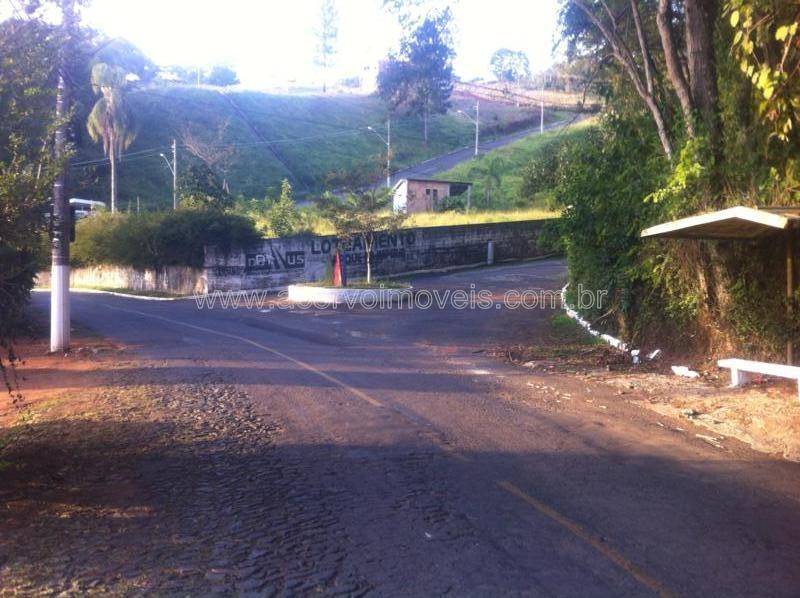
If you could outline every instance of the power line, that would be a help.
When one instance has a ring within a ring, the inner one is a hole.
[[[120,160],[146,153],[160,152],[169,147],[167,146],[159,146],[157,147],[149,148],[123,154],[117,157]],[[111,160],[107,157],[101,158],[71,163],[71,167],[87,166],[92,165],[106,163]]]
[[[27,17],[23,17],[23,15],[21,14],[19,9],[16,4],[13,0],[8,0],[8,4],[10,5],[12,10],[18,19],[22,19],[29,20]]]

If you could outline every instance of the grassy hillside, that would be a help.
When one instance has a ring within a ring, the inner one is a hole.
[[[544,152],[553,151],[556,145],[565,138],[582,135],[588,126],[592,126],[594,120],[590,118],[575,123],[566,128],[546,132],[542,135],[532,135],[501,148],[488,152],[477,159],[463,163],[449,170],[436,174],[437,178],[456,180],[472,181],[474,185],[472,194],[473,206],[479,210],[507,210],[515,208],[547,208],[547,192],[543,192],[531,197],[525,197],[521,190],[523,168],[534,158]]]
[[[370,125],[385,137],[385,107],[378,98],[357,96],[288,96],[249,92],[221,92],[213,89],[186,87],[169,87],[138,90],[129,94],[129,102],[138,127],[138,135],[119,167],[119,207],[125,210],[129,204],[135,209],[137,195],[146,210],[171,205],[171,174],[159,151],[170,157],[170,140],[177,137],[179,172],[195,159],[189,148],[180,147],[187,133],[207,146],[205,150],[224,155],[213,167],[215,172],[226,179],[233,194],[262,198],[267,194],[276,195],[281,179],[285,177],[291,181],[298,197],[323,190],[331,173],[346,171],[379,171],[385,158],[385,145],[376,135],[365,128]],[[392,122],[393,170],[408,166],[432,156],[470,144],[474,127],[465,117],[452,112],[432,118],[427,146],[423,143],[421,121],[413,117],[400,118]],[[74,195],[108,201],[108,168],[106,164],[81,164],[103,158],[102,150],[83,134],[79,138],[73,171]],[[538,112],[498,103],[481,102],[481,111],[484,139],[537,123]],[[454,109],[471,110],[471,100],[454,100]]]

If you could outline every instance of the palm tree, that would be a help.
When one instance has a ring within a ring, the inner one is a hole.
[[[93,141],[97,142],[102,140],[104,152],[110,161],[111,184],[111,211],[116,212],[116,162],[119,155],[129,147],[136,135],[131,118],[125,102],[124,89],[127,83],[125,71],[121,68],[103,63],[93,65],[91,76],[92,91],[100,95],[87,120],[87,129]]]
[[[500,188],[505,164],[503,159],[499,157],[488,157],[485,164],[486,168],[483,179],[484,195],[484,201],[485,207],[489,207],[491,202],[493,193]]]

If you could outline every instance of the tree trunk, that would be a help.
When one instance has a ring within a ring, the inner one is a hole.
[[[112,213],[116,212],[116,166],[115,143],[114,133],[112,133],[110,137],[109,149],[110,171],[110,182],[111,192],[110,190],[111,210]]]
[[[690,137],[695,137],[694,117],[694,108],[688,83],[684,74],[675,43],[672,27],[673,14],[671,0],[658,0],[657,24],[664,53],[668,76],[680,102],[687,131]]]
[[[423,111],[423,122],[424,138],[424,142],[427,146],[428,142],[428,108],[426,107]]]
[[[603,3],[611,21],[609,26],[594,11],[592,4],[589,0],[570,0],[574,5],[581,10],[598,29],[608,42],[616,59],[626,71],[636,90],[645,103],[652,115],[665,154],[671,162],[673,155],[673,149],[664,118],[663,112],[656,99],[654,94],[647,90],[652,87],[650,82],[643,81],[637,64],[630,50],[620,36],[616,28],[616,21],[612,11]],[[646,53],[646,44],[642,49],[643,54]],[[644,57],[645,61],[649,60],[649,55]],[[643,36],[639,39],[644,42]]]
[[[721,124],[719,116],[717,77],[714,44],[714,27],[719,11],[718,0],[685,0],[685,29],[689,75],[689,82],[692,99],[711,143],[715,156],[719,156],[721,136]]]
[[[654,95],[654,85],[653,76],[654,68],[646,36],[643,28],[637,3],[640,0],[630,0],[631,10],[637,34],[637,37],[640,47],[645,74],[645,78],[648,94]]]

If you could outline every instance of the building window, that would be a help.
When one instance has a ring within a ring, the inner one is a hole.
[[[438,199],[438,189],[433,189],[433,200],[435,203]]]

